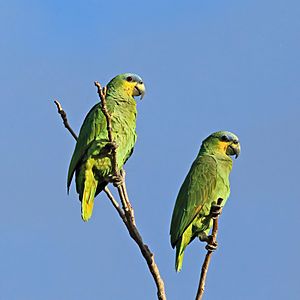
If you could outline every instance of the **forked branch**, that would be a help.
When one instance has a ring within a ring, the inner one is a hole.
[[[146,244],[145,245],[135,223],[134,212],[126,190],[124,171],[119,172],[118,169],[116,157],[117,151],[117,146],[114,142],[112,134],[112,129],[111,118],[107,109],[106,100],[106,87],[102,88],[98,82],[95,83],[101,101],[102,111],[106,118],[107,123],[108,139],[111,145],[115,145],[112,149],[111,154],[112,168],[114,177],[118,177],[123,176],[120,184],[116,185],[123,209],[119,205],[108,188],[109,187],[105,187],[104,191],[114,207],[123,221],[131,237],[137,244],[143,256],[147,263],[150,272],[155,282],[157,289],[157,296],[159,300],[166,300],[166,296],[164,287],[164,283],[160,275],[160,273],[154,259],[154,255]],[[61,104],[56,100],[54,101],[63,120],[64,125],[77,141],[77,136],[69,125],[66,114],[62,108]]]

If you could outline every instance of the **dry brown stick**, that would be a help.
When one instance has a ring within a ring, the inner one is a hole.
[[[116,150],[118,146],[113,139],[112,132],[112,124],[111,117],[109,113],[107,108],[106,97],[106,87],[102,88],[99,82],[95,81],[94,83],[97,88],[97,92],[99,96],[101,103],[101,110],[105,116],[107,125],[108,137],[109,142],[113,145],[112,150],[111,157],[113,173],[115,176],[122,177],[122,183],[117,187],[118,191],[123,207],[126,216],[131,219],[135,225],[134,212],[128,198],[126,190],[125,181],[125,173],[123,169],[120,173],[117,165],[116,154],[117,154]]]
[[[61,105],[59,101],[58,100],[54,100],[55,105],[57,106],[58,112],[60,115],[63,121],[63,123],[65,127],[71,134],[75,139],[76,141],[78,138],[77,136],[70,126],[68,122],[66,112],[63,110]]]
[[[107,108],[106,97],[106,87],[102,88],[99,82],[95,81],[94,83],[97,88],[97,92],[99,96],[101,103],[101,109],[106,119],[107,130],[108,134],[108,138],[109,142],[113,145],[111,152],[112,170],[114,171],[112,172],[115,176],[119,176],[121,175],[118,169],[116,157],[116,150],[118,146],[113,140],[111,118]],[[118,192],[126,215],[131,218],[129,209],[128,208],[128,202],[122,187],[118,188]]]
[[[124,178],[124,181],[121,186],[123,195],[124,195],[124,198],[126,202],[128,209],[130,213],[130,217],[134,225],[136,225],[135,221],[134,212],[134,211],[129,200],[129,198],[127,192],[125,177]],[[125,176],[125,172],[123,169],[123,177],[124,175]]]
[[[124,222],[126,221],[126,218],[124,213],[120,207],[118,203],[115,199],[114,197],[107,186],[104,188],[104,192],[105,192],[107,196],[110,200],[112,204],[115,208]]]
[[[128,197],[126,189],[124,173],[120,174],[118,170],[116,158],[116,149],[117,148],[113,147],[112,156],[112,167],[114,175],[123,177],[122,183],[119,185],[117,185],[118,192],[122,203],[126,218],[123,220],[125,224],[132,239],[136,242],[139,247],[141,252],[147,263],[149,269],[155,282],[157,289],[157,295],[159,300],[166,300],[166,296],[164,287],[164,283],[162,279],[158,268],[155,262],[153,253],[150,251],[148,246],[144,244],[141,236],[135,224],[134,212]],[[108,135],[108,139],[111,144],[115,143],[112,136],[112,132],[111,117],[107,109],[105,95],[106,97],[106,89],[101,87],[100,82],[94,82],[95,86],[97,87],[97,91],[101,101],[102,111],[106,118]]]
[[[106,92],[107,88],[105,87],[102,88],[99,82],[95,81],[94,83],[97,88],[97,90],[99,97],[101,101],[101,109],[106,118],[107,124],[108,139],[111,143],[115,143],[114,142],[112,134],[112,129],[111,118],[108,111],[106,101]],[[112,147],[112,154],[111,156],[113,173],[118,175],[117,163],[116,158],[116,149],[118,145],[114,144],[114,147]]]
[[[159,272],[158,268],[154,261],[153,255],[149,249],[148,246],[143,244],[142,238],[136,228],[135,223],[132,227],[132,223],[128,222],[125,215],[117,202],[114,198],[110,191],[106,186],[104,190],[108,197],[111,201],[114,207],[115,207],[126,226],[128,230],[130,235],[135,241],[138,245],[141,251],[143,256],[145,257],[150,270],[152,276],[155,276],[155,273]],[[158,279],[158,284],[160,285],[164,285],[162,279]],[[162,296],[163,295],[158,295],[158,299],[167,299]]]
[[[207,255],[206,253],[205,259],[202,266],[200,279],[196,297],[196,300],[201,300],[204,294],[205,285],[207,273],[209,266],[212,254],[213,251],[209,250],[207,250]],[[213,219],[212,239],[212,243],[216,243],[216,239],[218,230],[218,217],[220,216],[217,216],[217,217]],[[221,204],[223,200],[222,198],[219,198],[217,202],[217,205],[221,205]]]
[[[112,120],[107,108],[106,97],[106,87],[102,88],[99,82],[95,81],[94,83],[97,88],[97,92],[99,96],[101,103],[101,109],[104,115],[105,115],[107,127],[108,137],[109,142],[113,145],[111,153],[111,157],[112,165],[113,172],[112,172],[115,177],[121,177],[121,184],[118,184],[117,187],[120,199],[122,203],[124,211],[126,216],[131,219],[134,224],[135,224],[133,209],[129,201],[126,189],[125,182],[125,171],[123,170],[119,172],[117,164],[116,154],[117,154],[116,150],[118,146],[113,139],[112,132]]]

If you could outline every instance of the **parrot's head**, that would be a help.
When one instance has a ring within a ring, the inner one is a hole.
[[[108,84],[107,87],[109,89],[111,88],[120,92],[125,92],[128,96],[132,97],[137,96],[141,96],[140,100],[144,97],[145,91],[145,86],[141,77],[138,75],[131,73],[126,73],[115,76]]]
[[[234,154],[236,159],[239,156],[240,152],[240,145],[238,137],[234,134],[230,132],[226,131],[219,131],[212,134],[202,142],[205,149],[212,151],[214,153],[219,153],[224,154],[228,156],[234,156]]]

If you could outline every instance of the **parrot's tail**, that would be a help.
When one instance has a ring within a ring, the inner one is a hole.
[[[94,199],[97,187],[97,181],[93,178],[89,179],[91,180],[86,179],[84,185],[84,189],[81,201],[81,215],[84,222],[85,220],[85,222],[89,220],[92,214],[94,203]]]
[[[180,272],[182,268],[182,266],[184,255],[184,248],[182,246],[182,239],[180,238],[176,245],[176,253],[175,266],[176,272]]]

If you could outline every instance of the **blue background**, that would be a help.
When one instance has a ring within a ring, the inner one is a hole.
[[[219,249],[213,256],[207,279],[205,299],[299,299],[300,292],[299,187],[299,159],[300,137],[299,133],[300,23],[300,1],[261,0],[249,1],[56,1],[0,1],[1,172],[0,265],[0,299],[54,300],[101,299],[155,299],[156,291],[153,281],[136,245],[131,239],[114,209],[103,194],[97,198],[92,219],[87,223],[81,222],[79,201],[73,185],[69,197],[66,193],[66,174],[75,141],[64,128],[53,103],[54,98],[60,99],[73,128],[77,133],[85,115],[98,100],[93,81],[97,80],[105,84],[118,73],[135,72],[143,77],[148,91],[143,101],[138,103],[138,139],[134,154],[126,165],[128,189],[140,231],[153,252],[165,282],[168,299],[194,299],[198,283],[200,270],[205,253],[204,244],[194,241],[186,251],[182,273],[176,274],[174,270],[174,251],[169,244],[169,224],[177,192],[205,137],[216,130],[231,130],[241,138],[242,154],[234,163],[231,179],[232,194],[220,219]]]

